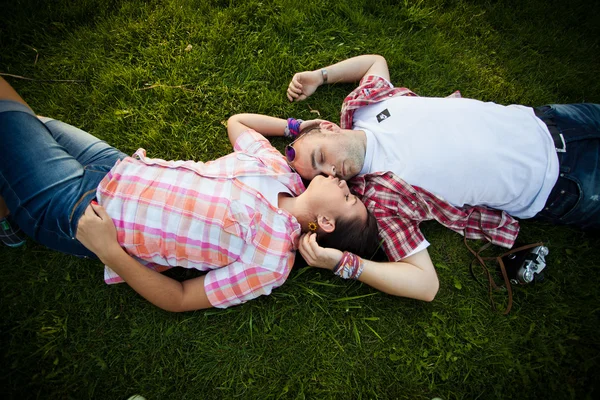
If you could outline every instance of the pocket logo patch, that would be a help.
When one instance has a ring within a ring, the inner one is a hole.
[[[380,123],[390,117],[390,112],[387,110],[389,109],[386,109],[384,110],[376,116],[378,123]]]

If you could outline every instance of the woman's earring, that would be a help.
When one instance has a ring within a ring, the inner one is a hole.
[[[308,225],[308,229],[312,232],[316,232],[318,226],[316,222],[309,222]]]

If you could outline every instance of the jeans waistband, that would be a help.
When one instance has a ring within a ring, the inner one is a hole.
[[[558,153],[562,153],[566,152],[566,143],[564,139],[563,135],[559,130],[556,125],[553,118],[546,115],[540,108],[534,107],[533,109],[536,116],[545,123],[549,131],[554,142],[555,148]]]

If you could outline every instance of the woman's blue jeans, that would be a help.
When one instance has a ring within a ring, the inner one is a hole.
[[[547,201],[544,209],[535,216],[539,219],[559,224],[573,225],[586,229],[600,229],[600,105],[583,103],[582,104],[552,105],[537,108],[544,113],[543,118],[551,118],[564,138],[566,146],[566,151],[557,153],[559,159],[560,171],[558,179]]]
[[[30,109],[19,103],[4,100],[0,102],[0,194],[5,200],[14,220],[26,234],[49,248],[74,255],[92,257],[96,257],[75,239],[78,221],[88,205],[95,197],[98,184],[117,161],[126,155],[97,138],[68,124],[46,118],[38,119]]]

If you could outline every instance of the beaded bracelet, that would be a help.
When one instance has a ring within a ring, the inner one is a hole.
[[[352,279],[357,280],[363,272],[364,268],[364,263],[362,259],[356,255],[352,253],[348,252],[344,252],[342,257],[338,263],[335,267],[333,271],[334,274],[344,279]]]
[[[297,137],[300,132],[300,126],[304,121],[300,119],[288,118],[287,121],[287,125],[284,130],[284,137],[289,138],[289,139]]]

